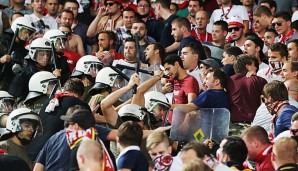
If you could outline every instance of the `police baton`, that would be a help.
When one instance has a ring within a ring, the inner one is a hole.
[[[15,33],[13,37],[12,41],[9,47],[8,52],[8,53],[6,54],[11,55],[13,46],[14,46],[16,38],[19,32],[19,28],[16,28]],[[0,77],[1,79],[5,71],[6,67],[7,64],[4,64],[2,68],[1,74]]]
[[[54,69],[58,69],[57,66],[57,56],[55,47],[54,42],[55,41],[51,41],[51,46],[52,56],[54,67]],[[58,80],[58,84],[57,89],[61,90],[61,84],[59,76],[58,78],[57,76]]]
[[[136,70],[136,68],[129,66],[120,64],[116,64],[116,65],[117,68],[121,68],[131,70]],[[145,70],[141,69],[139,69],[139,72],[144,73],[149,75],[154,76],[154,71]],[[167,75],[163,75],[163,78],[167,78],[167,79],[171,77]]]
[[[135,73],[137,73],[138,75],[140,68],[140,56],[139,52],[140,54],[139,49],[140,49],[139,46],[139,40],[138,35],[137,33],[133,35],[135,41],[136,51],[137,52],[136,55],[136,60],[137,64],[135,69]],[[133,87],[133,94],[136,94],[137,90],[137,86],[136,83]]]

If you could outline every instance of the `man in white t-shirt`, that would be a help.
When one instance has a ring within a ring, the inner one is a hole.
[[[25,17],[29,17],[32,21],[33,22],[36,29],[37,29],[37,33],[42,34],[43,34],[49,30],[56,29],[58,29],[58,25],[56,21],[56,20],[49,16],[44,16],[43,13],[45,8],[46,2],[46,0],[33,0],[31,4],[32,5],[33,13],[34,14],[26,15],[25,16]]]
[[[243,19],[245,28],[245,32],[249,31],[248,30],[249,23],[249,19],[247,11],[245,7],[241,5],[234,5],[232,2],[232,0],[222,0],[222,6],[220,9],[214,10],[212,14],[210,19],[210,23],[208,25],[207,30],[210,34],[212,31],[212,27],[214,22],[219,20],[223,20],[227,22],[234,16],[238,16]]]

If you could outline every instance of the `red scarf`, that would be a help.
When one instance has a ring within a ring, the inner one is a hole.
[[[285,44],[288,39],[294,34],[294,30],[293,29],[285,36],[281,36],[280,40],[278,41],[281,43]]]
[[[90,128],[86,130],[76,130],[66,129],[66,133],[67,141],[70,147],[70,149],[72,149],[78,145],[79,143],[85,139],[90,139],[98,141],[101,145],[104,151],[104,155],[103,166],[102,170],[105,171],[115,171],[115,169],[111,159],[107,150],[102,141],[98,138],[97,137],[98,133],[96,132],[95,128]]]

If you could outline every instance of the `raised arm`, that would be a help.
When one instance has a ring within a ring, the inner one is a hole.
[[[107,122],[112,125],[114,126],[116,123],[118,118],[118,114],[114,107],[113,106],[114,103],[118,100],[131,89],[132,89],[135,84],[139,85],[140,80],[139,76],[136,73],[132,75],[128,84],[128,85],[125,86],[110,94],[102,100],[101,104],[101,108],[104,116],[105,117]]]
[[[163,75],[163,71],[158,70],[160,71],[154,71],[154,76],[150,79],[144,82],[139,86],[138,85],[137,93],[133,96],[132,103],[132,104],[136,104],[142,107],[143,107],[145,102],[144,95],[149,89],[153,86],[161,79]]]
[[[101,19],[106,13],[105,7],[101,7],[98,12],[97,16],[95,18],[91,23],[88,28],[86,35],[89,37],[92,37],[96,35],[98,30],[98,25]]]

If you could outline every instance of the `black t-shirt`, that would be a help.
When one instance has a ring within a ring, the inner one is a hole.
[[[161,36],[160,41],[161,45],[165,48],[173,44],[175,41],[172,35],[171,34],[172,30],[170,29],[172,29],[172,25],[171,24],[174,19],[178,18],[179,17],[173,14],[169,18],[164,21],[164,27],[161,32],[162,33]]]
[[[1,171],[29,171],[31,170],[26,162],[22,159],[16,156],[8,155],[0,155],[0,165]]]

